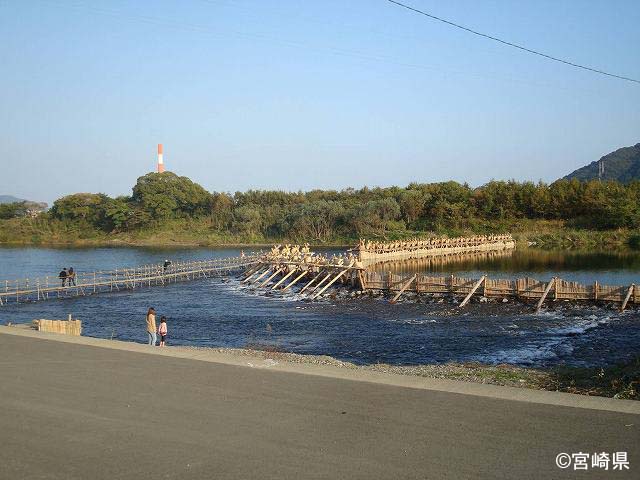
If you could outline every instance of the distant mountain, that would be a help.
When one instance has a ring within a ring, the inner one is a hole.
[[[22,205],[18,208],[13,210],[14,211],[13,215],[22,216],[30,216],[35,217],[39,213],[47,210],[48,204],[44,202],[36,202],[28,200],[21,199],[10,195],[0,195],[0,205],[3,204],[19,203]],[[5,218],[11,218],[10,216]]]
[[[570,179],[575,178],[582,181],[597,179],[599,170],[598,163],[603,161],[604,169],[603,180],[616,180],[623,183],[627,183],[636,180],[640,180],[640,143],[633,146],[621,148],[602,157],[599,161],[595,161],[588,165],[580,168],[563,178]]]
[[[12,203],[21,202],[25,200],[9,195],[0,195],[0,204],[8,203]]]

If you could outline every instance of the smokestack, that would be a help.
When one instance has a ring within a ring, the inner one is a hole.
[[[166,170],[164,169],[163,156],[163,146],[162,144],[158,144],[157,150],[158,158],[157,167],[157,171],[158,173],[162,173]]]

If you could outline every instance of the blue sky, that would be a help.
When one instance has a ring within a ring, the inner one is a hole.
[[[156,143],[164,143],[167,169],[190,177],[211,191],[233,191],[254,188],[288,190],[398,185],[454,179],[477,186],[491,179],[553,180],[617,148],[640,142],[640,85],[592,74],[518,51],[430,20],[381,0],[270,1],[262,0],[108,1],[0,0],[0,193],[47,201],[72,192],[103,192],[111,195],[128,194],[137,177],[154,169]],[[411,5],[475,29],[566,59],[640,79],[640,1],[615,1],[462,1],[406,0]]]

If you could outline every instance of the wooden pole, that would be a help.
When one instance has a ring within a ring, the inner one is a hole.
[[[620,311],[621,312],[623,312],[625,309],[630,298],[633,293],[635,285],[636,284],[631,284],[628,290],[625,298],[621,306]]]
[[[297,271],[297,267],[293,267],[290,272],[277,282],[271,289],[274,290],[282,283],[294,273]]]
[[[483,275],[473,287],[472,289],[464,299],[458,307],[459,308],[461,308],[465,306],[469,301],[477,289],[484,283],[486,279],[486,275]]]
[[[264,287],[267,283],[271,281],[275,276],[284,270],[284,268],[277,268],[274,273],[270,276],[264,282],[260,284],[258,288]]]
[[[241,283],[248,283],[251,278],[259,272],[263,265],[264,264],[260,264],[257,269],[244,279]]]
[[[312,299],[316,299],[318,297],[328,288],[339,279],[342,275],[348,271],[352,265],[351,263],[348,267],[340,272],[329,282],[314,296],[313,295]]]
[[[305,286],[301,289],[299,293],[301,294],[302,293],[314,283],[321,275],[324,271],[325,270],[320,270]]]
[[[328,280],[331,275],[331,272],[330,272],[319,282],[309,291],[309,295],[310,295],[322,285],[324,284],[326,280]]]
[[[395,304],[404,291],[408,288],[413,281],[417,278],[417,274],[415,274],[404,284],[399,292],[394,297],[390,302],[391,304]]]
[[[260,263],[256,266],[250,267],[244,276],[243,282],[247,280],[257,272],[262,266],[262,264]]]
[[[308,270],[303,270],[300,275],[282,289],[283,292],[287,290],[293,286],[297,281],[301,279],[309,273]]]
[[[260,280],[269,272],[271,271],[271,267],[268,267],[266,270],[251,282],[248,282],[249,284],[258,282]]]
[[[551,289],[554,285],[557,277],[553,277],[552,279],[547,285],[542,296],[537,304],[536,308],[535,313],[539,312],[541,308],[543,303]]]
[[[364,275],[362,271],[360,269],[358,272],[358,276],[361,286],[361,290],[366,290],[366,283],[364,279]]]

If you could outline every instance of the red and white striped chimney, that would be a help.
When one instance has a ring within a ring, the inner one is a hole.
[[[158,157],[157,168],[157,172],[162,174],[165,170],[163,160],[163,146],[162,144],[158,144],[157,151]]]

